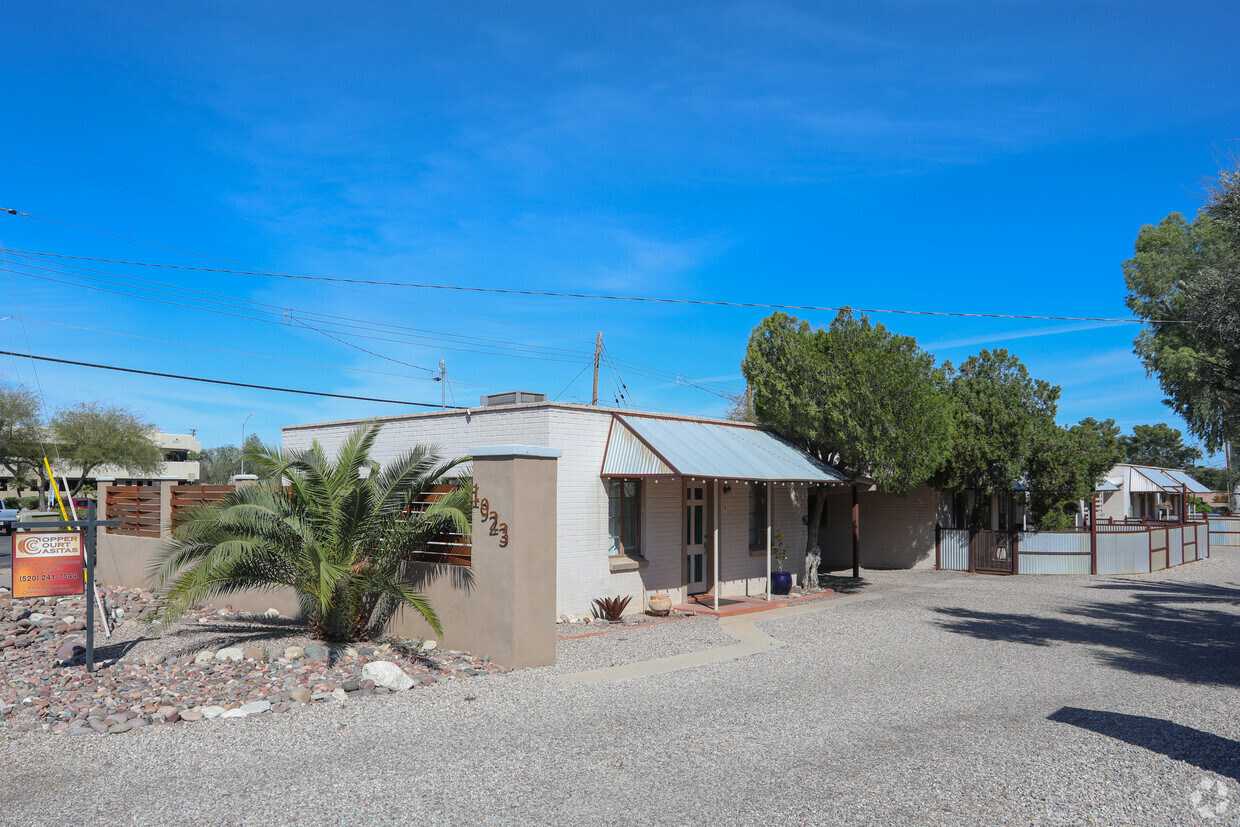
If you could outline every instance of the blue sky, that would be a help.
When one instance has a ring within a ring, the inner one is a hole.
[[[1226,3],[910,3],[478,4],[465,9],[406,3],[74,3],[6,4],[0,15],[7,37],[0,204],[36,217],[0,215],[0,246],[115,260],[395,281],[813,305],[1105,317],[1126,316],[1121,266],[1141,225],[1197,208],[1202,185],[1240,138],[1239,58],[1231,42],[1240,12]],[[764,311],[364,287],[65,260],[51,263],[9,253],[0,291],[28,321],[0,321],[5,348],[98,363],[382,398],[439,402],[441,387],[428,376],[446,359],[451,402],[476,404],[480,393],[513,387],[588,402],[592,340],[601,329],[610,359],[599,392],[609,403],[622,382],[633,407],[719,416],[727,392],[740,389],[743,346]],[[1133,324],[875,315],[956,364],[982,348],[1009,347],[1040,377],[1063,386],[1060,421],[1112,417],[1124,425],[1175,420],[1132,352]],[[272,442],[284,424],[397,412],[401,407],[215,387],[42,363],[37,374],[50,407],[92,397],[131,405],[169,432],[195,428],[206,445],[239,441],[242,423]],[[34,384],[30,361],[3,359],[3,378]],[[221,310],[267,321],[203,312],[185,289]],[[803,317],[825,325],[833,314],[807,311]]]

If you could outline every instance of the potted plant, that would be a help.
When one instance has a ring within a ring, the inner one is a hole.
[[[787,558],[790,547],[785,543],[782,531],[778,531],[774,533],[773,553],[776,569],[772,574],[770,587],[772,595],[789,595],[792,585],[792,573],[784,571],[784,564]]]

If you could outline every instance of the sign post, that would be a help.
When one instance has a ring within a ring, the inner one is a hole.
[[[92,499],[88,507],[86,521],[17,522],[13,526],[13,598],[22,598],[86,594],[86,666],[88,673],[94,670],[94,637],[95,603],[93,598],[97,535],[97,528],[120,525],[118,520],[97,520],[95,503]]]

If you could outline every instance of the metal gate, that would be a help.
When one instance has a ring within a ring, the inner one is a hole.
[[[1010,574],[1015,573],[1015,563],[1017,547],[1017,538],[1012,532],[983,530],[974,534],[971,542],[975,571]]]

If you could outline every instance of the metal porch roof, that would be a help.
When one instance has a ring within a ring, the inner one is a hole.
[[[602,472],[604,476],[652,476],[661,475],[712,478],[742,481],[771,481],[829,483],[849,482],[848,478],[820,462],[792,444],[765,430],[724,423],[619,414],[614,415]]]
[[[1191,493],[1206,493],[1210,490],[1187,474],[1177,470],[1169,470],[1140,466],[1133,466],[1133,469],[1160,489],[1168,493],[1181,493],[1184,487]]]
[[[1118,491],[1120,487],[1118,484],[1107,479],[1102,479],[1097,482],[1095,486],[1095,492],[1111,492]]]

